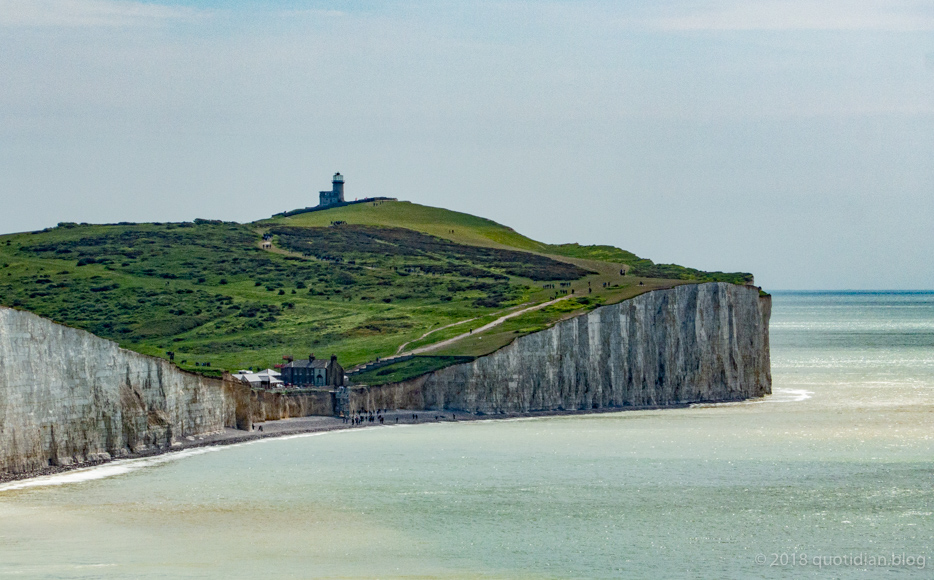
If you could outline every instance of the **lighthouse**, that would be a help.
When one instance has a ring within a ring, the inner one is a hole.
[[[332,194],[336,197],[336,201],[344,202],[344,179],[341,173],[337,171],[334,175],[332,179]]]
[[[344,203],[344,179],[341,173],[337,171],[332,178],[332,191],[321,191],[319,194],[319,207],[324,207],[340,203]]]

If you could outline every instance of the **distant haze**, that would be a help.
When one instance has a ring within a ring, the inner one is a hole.
[[[179,221],[198,217],[250,221],[284,210],[315,204],[336,170],[346,175],[346,197],[389,196],[489,217],[540,241],[612,244],[652,259],[710,270],[751,271],[766,289],[934,289],[934,3],[910,0],[566,2],[129,2],[118,0],[0,0],[0,233],[40,229],[60,222]]]

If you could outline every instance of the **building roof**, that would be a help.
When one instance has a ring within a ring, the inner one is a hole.
[[[279,373],[269,374],[265,374],[265,370],[258,373],[242,372],[231,375],[235,378],[242,381],[244,380],[248,382],[252,385],[260,384],[268,382],[271,385],[278,385],[284,383],[279,378]]]
[[[283,368],[315,368],[326,369],[329,361],[324,359],[315,359],[311,361],[304,359],[298,360],[283,365]]]
[[[266,369],[264,370],[253,371],[249,370],[240,370],[235,374],[250,374],[263,375],[275,378],[281,377],[281,373],[273,369]]]

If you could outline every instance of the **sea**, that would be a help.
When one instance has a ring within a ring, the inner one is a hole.
[[[934,578],[934,293],[885,292],[845,293],[775,293],[771,326],[773,395],[740,403],[694,405],[688,408],[525,419],[380,427],[284,438],[128,461],[0,486],[0,578],[487,578],[491,579],[668,578]]]

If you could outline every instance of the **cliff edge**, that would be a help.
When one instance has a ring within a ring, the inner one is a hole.
[[[557,324],[547,330],[521,337],[497,352],[468,363],[449,367],[405,382],[353,392],[352,408],[401,408],[446,409],[485,414],[558,410],[576,410],[737,400],[771,394],[771,381],[768,325],[771,312],[771,296],[760,296],[757,288],[726,283],[706,283],[653,291]]]

